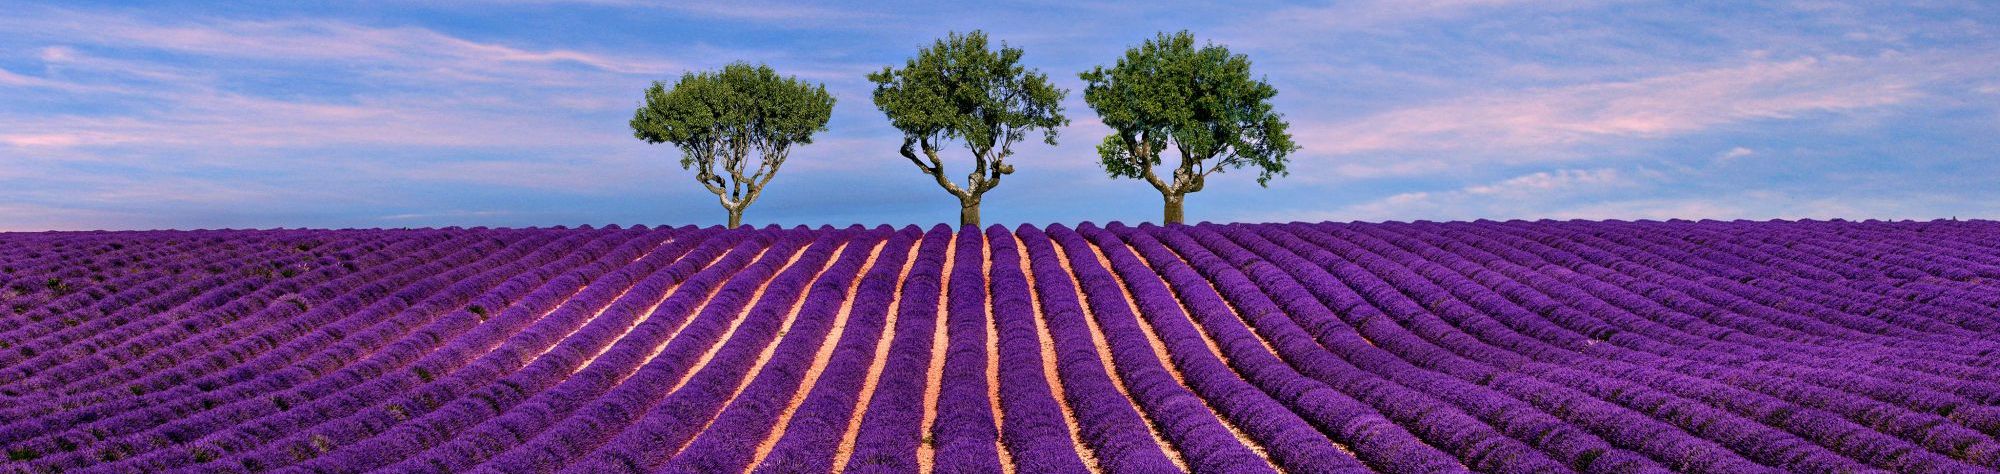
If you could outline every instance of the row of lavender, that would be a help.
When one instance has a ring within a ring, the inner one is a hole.
[[[11,313],[0,326],[0,439],[12,469],[122,472],[267,470],[453,472],[743,471],[1164,471],[1818,472],[1845,471],[1955,472],[2000,469],[2000,223],[1986,222],[1612,222],[1054,226],[952,233],[949,229],[586,229],[92,233],[12,235],[0,239],[0,294]]]

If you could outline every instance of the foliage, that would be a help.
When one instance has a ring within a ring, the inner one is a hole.
[[[730,212],[730,227],[737,226],[741,211],[759,197],[764,186],[775,176],[794,145],[810,144],[814,133],[825,130],[835,101],[822,85],[815,85],[790,77],[781,77],[768,66],[733,63],[716,72],[686,73],[670,88],[657,80],[645,91],[645,104],[638,108],[630,123],[635,137],[650,143],[672,143],[683,151],[682,168],[696,170],[696,180],[717,196],[724,208]],[[754,171],[749,165],[756,154]]]
[[[1061,113],[1061,102],[1068,92],[1050,84],[1046,75],[1020,65],[1022,50],[1001,44],[999,50],[989,49],[988,37],[981,31],[962,34],[953,33],[924,48],[901,69],[888,67],[867,77],[877,85],[872,97],[876,105],[906,137],[900,153],[975,212],[981,195],[999,185],[1001,177],[1014,171],[1013,165],[1004,161],[1013,154],[1012,145],[1038,130],[1047,144],[1057,144],[1058,128],[1069,122]],[[939,152],[947,140],[961,140],[973,156],[973,168],[962,187],[947,177]]]
[[[1171,206],[1177,206],[1176,196],[1201,190],[1208,175],[1248,167],[1258,170],[1258,184],[1266,186],[1271,178],[1287,174],[1287,156],[1298,148],[1287,131],[1288,123],[1271,107],[1276,88],[1251,75],[1249,58],[1214,44],[1197,47],[1193,35],[1184,31],[1169,35],[1164,33],[1131,49],[1111,68],[1097,67],[1080,75],[1087,84],[1083,97],[1113,132],[1097,147],[1105,170],[1114,178],[1144,179],[1169,198]],[[1165,177],[1155,170],[1169,150],[1177,152],[1179,161]]]

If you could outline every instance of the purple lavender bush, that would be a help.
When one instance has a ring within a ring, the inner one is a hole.
[[[1681,221],[1675,220],[1036,226],[973,228],[622,228],[78,232],[0,234],[0,472],[16,472],[1457,472],[1992,472],[2000,469],[2000,223],[1984,221]]]

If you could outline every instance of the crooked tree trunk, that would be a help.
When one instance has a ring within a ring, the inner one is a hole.
[[[732,229],[737,228],[741,226],[741,222],[743,211],[744,209],[736,208],[734,209],[726,209],[728,214],[727,224],[726,229]]]
[[[980,225],[980,220],[979,201],[976,198],[972,199],[961,199],[960,227],[970,226],[977,229]]]
[[[1164,210],[1163,225],[1180,224],[1184,224],[1184,210],[1183,205],[1185,194],[1169,194],[1163,193],[1164,203]]]

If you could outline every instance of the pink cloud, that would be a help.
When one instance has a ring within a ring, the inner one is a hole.
[[[778,24],[817,24],[833,22],[853,22],[857,20],[883,17],[884,15],[861,11],[857,9],[817,5],[810,2],[793,3],[789,2],[728,0],[704,2],[663,2],[640,0],[488,0],[488,3],[512,4],[589,5],[624,8],[641,8],[669,10],[704,17]]]
[[[1790,118],[1809,113],[1861,109],[1902,103],[1920,96],[1915,79],[1895,74],[1888,66],[1904,61],[1874,61],[1849,58],[1805,59],[1783,62],[1769,62],[1694,71],[1623,82],[1598,83],[1545,89],[1509,91],[1399,109],[1351,120],[1325,123],[1302,123],[1297,133],[1309,154],[1338,155],[1379,151],[1475,149],[1531,149],[1562,146],[1611,137],[1656,138],[1749,120]]]
[[[626,142],[621,120],[576,120],[575,113],[608,113],[606,97],[634,95],[644,78],[673,66],[668,61],[600,55],[567,50],[532,50],[462,39],[419,28],[376,28],[329,21],[204,21],[168,23],[125,16],[60,12],[48,15],[0,19],[0,31],[39,35],[119,50],[163,50],[230,58],[243,69],[183,66],[157,60],[100,58],[63,45],[42,48],[40,56],[52,73],[43,78],[0,69],[0,86],[49,90],[82,98],[109,93],[144,96],[105,115],[0,114],[0,145],[41,148],[143,144],[153,147],[209,149],[189,156],[225,157],[247,148],[349,145],[482,146],[569,146]],[[412,92],[312,99],[270,98],[236,93],[223,84],[226,78],[262,73],[272,62],[316,61],[369,75],[372,83]],[[131,78],[143,78],[143,86],[132,85]]]
[[[1755,150],[1749,148],[1737,146],[1716,155],[1716,161],[1725,163],[1756,154]]]
[[[161,97],[172,102],[172,110],[163,114],[114,116],[0,117],[0,125],[17,133],[0,136],[0,141],[15,146],[55,146],[144,144],[156,147],[304,147],[334,145],[488,146],[568,146],[624,142],[621,130],[553,118],[509,115],[508,111],[466,106],[446,100],[336,104],[285,101],[228,94],[192,93]]]
[[[1439,0],[1417,1],[1389,0],[1363,0],[1339,3],[1329,6],[1290,7],[1271,12],[1261,23],[1270,33],[1287,32],[1295,33],[1305,30],[1348,29],[1364,29],[1382,27],[1392,27],[1412,22],[1458,18],[1495,8],[1569,8],[1590,3],[1582,2],[1553,0]],[[1297,41],[1297,36],[1287,40],[1281,35],[1257,35],[1263,40],[1256,43]]]
[[[0,143],[16,147],[64,147],[76,145],[85,142],[87,138],[74,134],[10,134],[8,135],[0,135]]]
[[[1537,209],[1547,209],[1571,197],[1617,189],[1626,189],[1641,183],[1628,177],[1617,169],[1600,168],[1596,169],[1563,169],[1537,172],[1488,183],[1463,186],[1455,189],[1407,192],[1353,205],[1325,214],[1326,218],[1336,220],[1370,220],[1420,218],[1458,219],[1485,216],[1520,216]]]
[[[18,74],[0,67],[0,87],[10,87],[43,89],[76,93],[101,92],[119,92],[119,88],[90,85],[41,77]]]
[[[500,44],[474,41],[416,27],[375,27],[325,20],[161,22],[120,15],[63,12],[47,15],[0,20],[0,31],[45,35],[113,47],[145,48],[203,55],[274,60],[333,60],[471,70],[491,74],[515,75],[536,72],[540,65],[568,63],[619,74],[659,74],[679,68],[673,63],[652,58],[638,58],[560,49],[533,50]],[[516,65],[536,66],[525,70]]]
[[[33,87],[45,85],[49,82],[44,79],[17,74],[0,68],[0,85],[16,86],[23,87]]]
[[[1582,187],[1590,187],[1612,185],[1622,182],[1623,178],[1616,169],[1605,169],[1581,170],[1568,169],[1551,172],[1546,171],[1534,173],[1505,180],[1497,183],[1467,187],[1462,192],[1473,195],[1515,195],[1534,194],[1565,190]]]

